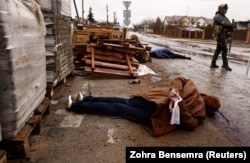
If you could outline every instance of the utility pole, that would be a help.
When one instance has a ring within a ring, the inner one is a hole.
[[[117,23],[117,21],[116,12],[113,12],[114,20],[114,25],[118,24]]]
[[[106,3],[106,7],[107,17],[106,27],[107,26],[109,25],[108,16],[108,5]]]
[[[75,0],[73,0],[75,9],[76,11],[78,22],[79,23],[80,23],[79,14],[78,13],[77,6]]]

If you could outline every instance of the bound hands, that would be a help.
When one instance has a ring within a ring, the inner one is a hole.
[[[179,90],[174,88],[170,91],[169,96],[170,100],[169,107],[170,112],[172,113],[174,108],[174,104],[178,101],[181,101],[182,99],[180,95],[179,94]]]

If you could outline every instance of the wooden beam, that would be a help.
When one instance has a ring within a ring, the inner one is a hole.
[[[127,64],[129,68],[130,74],[133,75],[134,73],[134,72],[131,65],[127,52],[125,55]]]
[[[99,55],[95,54],[95,60],[101,61],[105,61],[113,63],[117,63],[124,64],[126,65],[127,63],[125,59],[124,60],[122,59],[116,58],[111,56],[107,56]],[[132,59],[132,61],[130,61],[131,65],[137,67],[139,66],[139,62],[135,59]],[[86,59],[90,59],[91,57],[91,55],[89,54],[87,55],[85,55],[83,59],[85,61]]]
[[[93,71],[90,67],[85,66],[84,69],[84,71],[89,72],[102,73],[107,74],[111,74],[125,76],[131,76],[130,72],[128,71],[119,70],[104,68],[100,68],[96,67]],[[134,73],[133,76],[140,76],[136,73]]]
[[[91,66],[93,70],[95,67],[95,60],[94,47],[91,47]]]
[[[129,72],[131,68],[131,71],[133,71],[137,69],[136,67],[132,67],[132,65],[130,69],[127,65],[123,65],[110,63],[98,61],[94,61],[95,66],[99,66],[108,67],[116,69],[128,70]],[[86,59],[86,64],[90,64],[91,66],[92,62],[92,61],[88,59]]]

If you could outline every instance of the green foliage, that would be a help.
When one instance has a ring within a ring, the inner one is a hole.
[[[89,11],[89,13],[87,17],[89,22],[94,23],[95,23],[94,14],[92,12],[92,8],[90,6]]]
[[[206,32],[207,31],[213,31],[213,25],[209,24],[205,27]]]
[[[162,29],[162,22],[160,18],[158,17],[157,17],[154,27],[154,31],[160,32]]]

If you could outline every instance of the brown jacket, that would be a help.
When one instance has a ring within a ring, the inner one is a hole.
[[[193,129],[206,117],[205,104],[203,99],[192,80],[181,77],[175,77],[171,82],[170,87],[154,88],[144,93],[139,93],[134,96],[142,97],[157,104],[157,108],[156,112],[152,115],[151,119],[152,123],[152,130],[149,132],[154,136],[160,136],[168,133],[174,130],[178,125],[170,125],[171,114],[169,110],[169,104],[170,100],[168,96],[171,88],[175,88],[179,89],[180,95],[182,97],[183,101],[179,103],[180,111],[180,124],[188,129]]]

